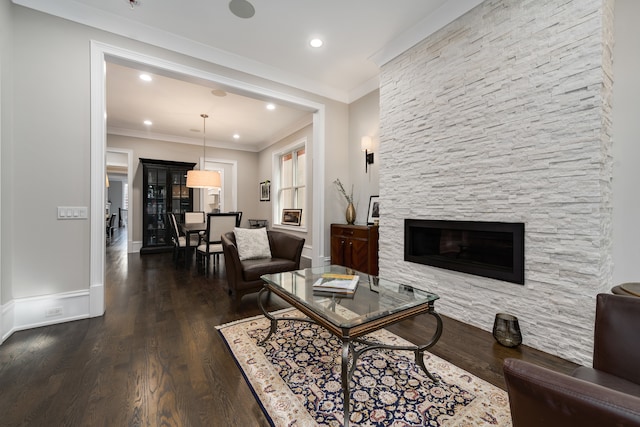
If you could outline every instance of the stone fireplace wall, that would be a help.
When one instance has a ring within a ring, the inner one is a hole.
[[[595,295],[611,288],[611,205],[611,121],[613,1],[609,0],[488,0],[382,67],[380,97],[380,186],[381,206],[380,247],[380,275],[433,291],[441,296],[435,307],[440,313],[490,331],[496,312],[506,312],[518,316],[525,344],[583,364],[591,361]],[[405,218],[525,222],[525,286],[448,271],[403,261],[403,222]]]

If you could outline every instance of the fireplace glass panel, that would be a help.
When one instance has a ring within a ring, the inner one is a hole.
[[[509,281],[524,284],[524,224],[520,223],[475,222],[465,221],[407,220],[405,222],[405,260],[418,263]]]

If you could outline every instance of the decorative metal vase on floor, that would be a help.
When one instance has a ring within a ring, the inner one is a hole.
[[[356,217],[356,212],[353,203],[349,203],[345,214],[346,218],[347,224],[354,224]]]
[[[515,347],[521,344],[522,340],[522,337],[519,325],[518,318],[512,315],[504,313],[496,313],[493,329],[493,337],[502,345],[508,347]]]

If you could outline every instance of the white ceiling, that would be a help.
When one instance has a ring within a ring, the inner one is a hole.
[[[228,0],[141,0],[132,8],[129,0],[12,0],[17,4],[251,74],[343,102],[348,103],[378,87],[379,66],[479,4],[482,0],[304,0],[250,0],[255,8],[255,15],[247,20],[230,13]],[[264,101],[255,101],[230,93],[224,98],[212,96],[210,87],[199,88],[194,84],[157,76],[150,86],[141,85],[133,71],[112,63],[108,70],[108,128],[115,133],[173,135],[177,142],[193,142],[203,136],[190,129],[202,129],[200,113],[206,112],[211,116],[207,124],[207,142],[210,134],[216,145],[258,150],[284,130],[298,127],[308,113],[281,106],[269,115],[264,112]],[[312,49],[307,42],[313,37],[321,37],[325,43],[320,49]],[[139,118],[145,117],[155,122],[151,129],[141,126]],[[235,131],[242,136],[236,143],[229,137]]]
[[[223,96],[217,96],[212,93],[221,89],[210,83],[206,86],[147,72],[153,79],[149,82],[139,79],[141,71],[115,63],[107,63],[106,97],[107,101],[107,131],[111,134],[199,145],[203,144],[203,130],[206,130],[206,144],[213,147],[253,151],[260,151],[312,122],[311,112],[278,104],[274,110],[269,110],[265,107],[269,102],[235,94],[227,90],[222,90]],[[147,127],[143,120],[150,120],[153,124]],[[209,116],[203,124],[203,113]],[[232,139],[235,133],[239,135],[239,140]]]

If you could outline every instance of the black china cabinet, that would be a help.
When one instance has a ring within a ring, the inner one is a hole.
[[[179,225],[184,221],[184,213],[193,210],[193,190],[186,187],[186,179],[187,171],[194,168],[195,163],[167,161],[141,158],[140,161],[143,166],[143,241],[140,254],[166,251],[172,249],[171,235],[166,213],[173,212]]]

